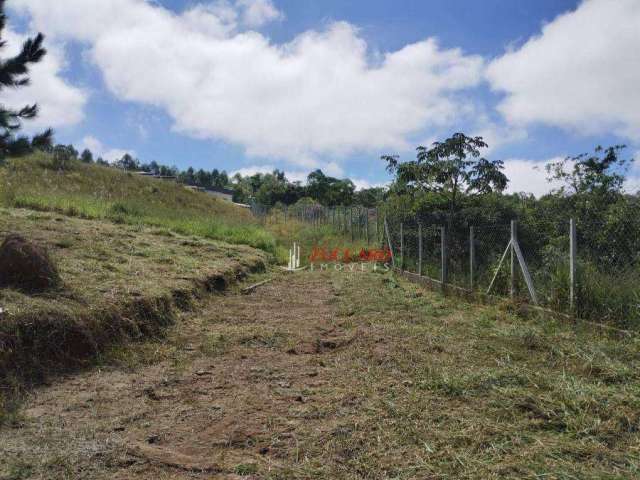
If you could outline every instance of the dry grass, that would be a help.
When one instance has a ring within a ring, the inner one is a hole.
[[[138,226],[122,225],[23,210],[0,209],[0,239],[11,233],[17,233],[48,249],[58,267],[63,284],[59,288],[39,294],[30,294],[16,290],[0,289],[0,306],[3,310],[0,326],[0,377],[4,382],[17,375],[21,381],[36,382],[42,380],[47,372],[84,364],[113,342],[157,335],[174,320],[176,310],[188,308],[193,298],[208,289],[215,290],[224,287],[225,277],[231,278],[243,270],[264,266],[266,255],[255,249]]]
[[[200,311],[183,313],[165,341],[148,342],[120,351],[99,371],[87,372],[37,392],[17,417],[15,429],[0,431],[0,474],[7,478],[250,478],[273,479],[312,478],[360,479],[491,478],[638,478],[640,439],[639,340],[604,337],[543,319],[523,320],[497,308],[472,306],[428,292],[388,275],[309,273],[284,276],[246,296],[229,294],[201,307]]]

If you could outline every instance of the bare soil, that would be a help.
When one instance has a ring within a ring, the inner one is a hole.
[[[545,320],[523,320],[494,307],[469,306],[381,274],[315,273],[277,274],[275,280],[244,296],[237,291],[211,297],[180,317],[165,340],[113,350],[99,368],[70,376],[34,391],[11,425],[0,430],[0,479],[44,478],[185,479],[285,479],[556,478],[637,478],[640,446],[637,366],[640,359],[637,341],[597,337]]]
[[[1,451],[10,457],[21,458],[30,465],[25,472],[38,478],[77,478],[233,478],[238,474],[276,469],[296,450],[298,428],[304,423],[320,432],[331,430],[334,426],[324,418],[314,418],[313,412],[334,372],[323,358],[350,343],[351,338],[335,321],[336,307],[329,301],[334,295],[327,279],[306,279],[303,283],[292,276],[260,287],[250,295],[235,294],[213,298],[204,310],[181,318],[179,338],[173,338],[180,346],[173,359],[129,371],[111,367],[72,376],[35,392],[24,411],[24,420],[0,435]]]

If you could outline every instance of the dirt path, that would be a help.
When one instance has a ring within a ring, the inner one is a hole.
[[[471,305],[422,290],[390,275],[309,272],[281,277],[246,296],[237,292],[207,299],[203,305],[181,317],[166,339],[112,351],[103,367],[55,381],[33,393],[11,428],[0,428],[0,479],[232,479],[371,479],[640,478],[640,340],[602,336],[545,318],[523,319],[500,308]]]
[[[0,440],[8,455],[30,452],[32,458],[22,457],[26,475],[40,471],[32,463],[35,458],[40,466],[64,474],[89,478],[192,478],[195,474],[207,478],[233,478],[234,474],[246,475],[258,470],[277,468],[280,459],[296,449],[296,431],[301,422],[314,422],[309,414],[311,397],[322,395],[322,388],[331,380],[322,358],[352,340],[335,321],[336,308],[332,302],[333,292],[327,277],[302,277],[287,276],[260,288],[250,295],[231,294],[212,299],[202,312],[185,316],[180,323],[181,328],[170,341],[178,347],[167,355],[174,358],[129,372],[111,368],[77,375],[36,392],[24,413],[28,420],[12,431],[5,431]],[[330,428],[326,420],[316,421],[318,430]]]

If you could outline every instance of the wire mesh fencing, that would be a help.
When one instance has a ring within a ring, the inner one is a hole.
[[[363,241],[371,245],[381,244],[383,237],[383,225],[377,209],[358,206],[345,206],[327,207],[319,205],[287,205],[269,207],[258,204],[251,204],[251,210],[254,216],[264,223],[278,223],[301,222],[311,228],[318,227],[330,226],[336,231],[353,241]]]
[[[390,246],[395,267],[470,291],[510,298],[518,302],[527,302],[558,312],[601,323],[611,323],[621,328],[640,328],[640,218],[618,218],[595,219],[588,216],[579,221],[523,218],[519,221],[475,224],[469,221],[447,221],[445,216],[419,217],[401,214],[382,217],[377,209],[358,207],[326,207],[315,205],[265,208],[254,204],[251,209],[258,218],[277,222],[300,221],[311,227],[330,225],[347,239],[364,241],[373,246]]]
[[[640,222],[607,222],[539,221],[532,219],[506,224],[470,225],[466,223],[452,223],[448,225],[423,225],[417,218],[387,219],[390,242],[396,258],[394,265],[398,268],[471,291],[511,298],[515,301],[531,303],[551,310],[602,323],[611,323],[623,328],[640,327]]]

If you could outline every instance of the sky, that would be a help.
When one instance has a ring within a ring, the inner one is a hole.
[[[545,163],[592,150],[598,145],[626,144],[625,158],[640,157],[640,0],[212,0],[9,0],[8,53],[17,51],[22,40],[37,31],[46,34],[47,57],[33,68],[30,87],[3,93],[3,103],[16,106],[38,101],[42,115],[26,127],[31,131],[53,126],[58,142],[89,149],[111,161],[128,152],[146,162],[247,174],[282,169],[291,180],[303,180],[310,171],[319,168],[331,176],[351,178],[359,188],[386,184],[390,179],[379,156],[392,153],[407,161],[415,157],[415,147],[446,138],[456,132],[482,136],[489,145],[483,156],[504,161],[510,192],[546,193],[552,186],[546,180]],[[639,164],[630,170],[626,190],[635,192],[640,186]]]

